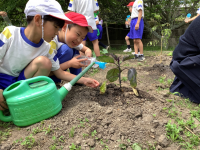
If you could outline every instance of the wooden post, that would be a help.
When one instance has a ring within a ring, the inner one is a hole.
[[[106,26],[107,37],[109,49],[110,49],[110,45],[109,34],[108,29],[107,22],[105,22]]]

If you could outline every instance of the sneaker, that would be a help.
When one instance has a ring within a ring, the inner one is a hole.
[[[107,52],[108,50],[110,47],[111,46],[107,46],[106,48]]]
[[[135,52],[134,52],[131,54],[135,55]],[[138,52],[138,55],[140,55],[140,52]]]
[[[128,48],[123,51],[124,52],[131,52],[132,51],[131,47],[129,50]]]
[[[145,59],[144,55],[140,55],[137,59],[139,61],[144,61]]]

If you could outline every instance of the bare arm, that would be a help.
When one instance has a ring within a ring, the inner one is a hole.
[[[200,14],[197,14],[197,15],[187,20],[184,21],[187,23],[188,23],[196,19]]]
[[[139,12],[138,16],[138,20],[135,26],[135,30],[138,30],[139,29],[139,25],[142,17],[142,10],[141,9],[137,12]]]
[[[64,13],[66,14],[74,11],[68,11],[66,12]]]
[[[83,46],[82,50],[81,48],[81,52],[82,52],[86,55],[84,56],[91,57],[92,56],[92,52],[91,49],[85,46]]]

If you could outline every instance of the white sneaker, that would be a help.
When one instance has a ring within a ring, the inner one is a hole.
[[[124,52],[131,52],[132,51],[131,47],[129,50],[128,48],[123,51]]]
[[[135,53],[136,52],[131,53],[134,55]],[[140,53],[141,52],[138,52],[138,56]]]

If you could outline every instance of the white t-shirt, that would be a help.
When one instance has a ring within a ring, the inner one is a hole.
[[[196,13],[199,14],[200,14],[200,9],[199,7]]]
[[[52,71],[58,70],[60,67],[58,60],[54,53],[55,48],[56,50],[56,46],[55,42],[48,43],[42,39],[40,41],[38,44],[36,44],[27,39],[27,38],[24,33],[24,28],[17,27],[13,26],[7,26],[0,35],[0,73],[2,73],[16,77],[18,77],[21,71],[25,68],[26,68],[29,63],[34,59],[39,56],[45,56],[51,60],[52,64]]]
[[[136,0],[134,3],[133,7],[132,5],[132,11],[131,16],[132,20],[134,18],[138,18],[139,12],[137,11],[142,10],[142,18],[144,18],[144,10],[143,1],[141,0]]]
[[[68,5],[68,10],[76,12],[81,14],[85,16],[89,25],[94,29],[92,30],[96,30],[97,29],[94,17],[94,11],[100,10],[99,9],[99,5],[97,0],[70,0],[69,7]]]

